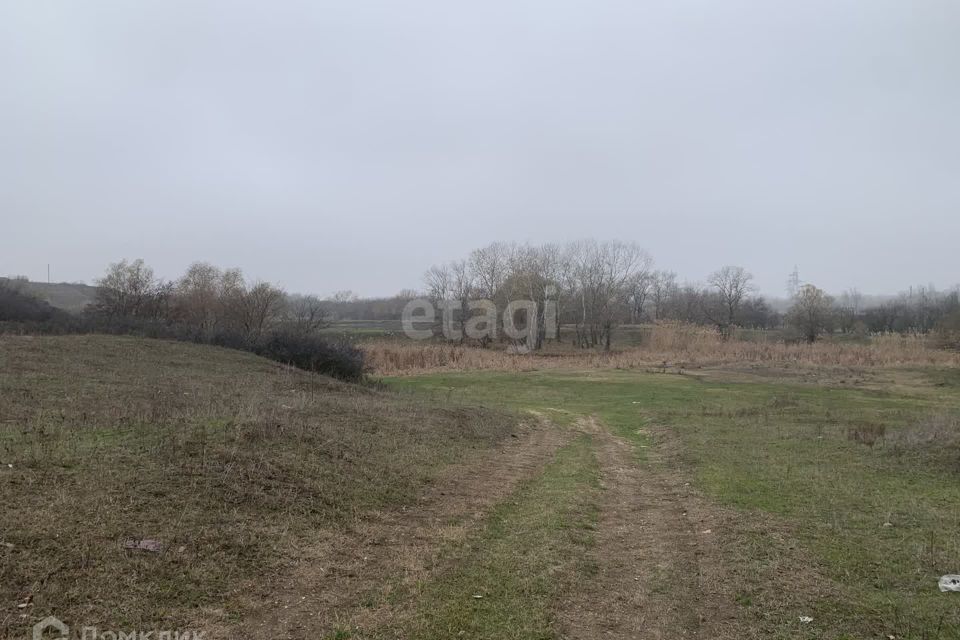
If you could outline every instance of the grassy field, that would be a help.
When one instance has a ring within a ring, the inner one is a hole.
[[[937,591],[938,576],[960,570],[960,388],[960,376],[955,369],[888,372],[868,388],[848,388],[718,370],[692,376],[616,371],[487,372],[403,377],[389,381],[395,388],[428,393],[456,404],[534,408],[566,421],[581,415],[596,415],[618,434],[634,442],[641,461],[663,436],[676,435],[683,447],[675,462],[688,468],[695,485],[714,503],[733,512],[732,523],[761,522],[767,528],[735,524],[724,549],[736,613],[741,625],[763,637],[847,637],[960,638],[960,608],[954,595]],[[802,558],[805,568],[796,575],[781,575],[781,547]],[[789,622],[802,614],[815,618],[809,626],[792,630]]]
[[[110,628],[167,629],[222,625],[244,618],[243,597],[270,597],[273,576],[285,572],[298,548],[324,530],[337,530],[367,511],[408,503],[446,466],[473,451],[487,449],[514,432],[517,417],[502,412],[466,410],[338,382],[291,369],[245,353],[183,343],[98,336],[0,339],[0,637],[26,638],[30,625],[49,614]],[[160,553],[125,549],[127,540],[157,540],[163,545]]]
[[[960,369],[911,366],[859,368],[734,361],[713,367],[555,368],[527,371],[443,371],[387,378],[381,387],[343,384],[235,351],[180,343],[100,336],[0,339],[0,638],[21,638],[46,614],[114,629],[203,629],[209,638],[529,639],[619,637],[755,639],[960,638],[960,595],[939,593],[936,579],[960,567]],[[141,539],[160,543],[159,552],[126,548]]]

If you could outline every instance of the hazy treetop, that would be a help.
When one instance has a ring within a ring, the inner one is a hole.
[[[648,248],[659,264],[700,280],[724,264],[742,264],[755,274],[760,291],[780,294],[795,262],[803,278],[835,292],[853,284],[867,291],[895,291],[917,282],[953,283],[960,279],[957,244],[960,233],[960,4],[952,0],[618,1],[518,0],[466,3],[443,0],[372,0],[257,2],[187,0],[50,2],[18,0],[0,6],[0,212],[0,274],[23,273],[44,280],[48,261],[57,280],[94,279],[111,260],[142,257],[162,276],[175,277],[193,260],[205,260],[304,292],[350,288],[371,296],[418,285],[423,269],[496,239],[547,242],[588,236],[634,240]]]

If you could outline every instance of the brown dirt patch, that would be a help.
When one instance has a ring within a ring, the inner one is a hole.
[[[665,471],[651,472],[650,465],[639,466],[632,446],[591,419],[582,422],[582,429],[594,434],[601,469],[603,494],[594,554],[598,572],[594,580],[584,588],[576,599],[566,604],[559,615],[563,638],[669,638],[690,637],[699,625],[695,606],[690,606],[697,573],[697,558],[694,528],[687,515],[688,492],[678,474]]]
[[[594,551],[597,572],[557,613],[562,639],[639,638],[646,640],[693,638],[728,639],[763,638],[786,629],[800,632],[797,613],[804,613],[804,605],[819,597],[828,597],[832,587],[801,554],[785,526],[764,515],[716,506],[693,488],[681,461],[682,445],[666,428],[657,427],[650,430],[656,445],[644,450],[647,458],[640,463],[631,444],[589,419],[580,426],[594,435],[601,467],[603,495]],[[786,592],[770,592],[770,587],[785,579]]]
[[[430,575],[443,547],[464,539],[498,503],[508,497],[520,483],[538,474],[570,436],[572,432],[559,429],[540,418],[498,448],[482,452],[466,463],[451,465],[411,506],[368,514],[341,530],[324,532],[321,539],[300,551],[293,571],[269,582],[269,591],[255,589],[259,596],[248,603],[254,613],[239,625],[243,637],[269,639],[319,637],[336,630],[350,630],[354,637],[362,637],[362,631],[398,621],[409,614],[409,607],[391,601],[392,594],[416,586]]]

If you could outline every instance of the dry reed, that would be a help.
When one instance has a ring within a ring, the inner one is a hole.
[[[370,341],[363,344],[369,366],[377,375],[405,375],[446,370],[454,371],[483,370],[521,371],[562,368],[574,369],[607,368],[629,369],[663,365],[693,367],[731,363],[791,364],[813,366],[876,367],[929,366],[960,367],[960,353],[931,348],[922,335],[874,335],[867,344],[824,341],[810,344],[768,339],[723,341],[715,331],[702,327],[680,324],[662,324],[645,331],[641,346],[608,353],[570,349],[539,354],[510,354],[498,349],[485,349],[448,343],[404,341]]]

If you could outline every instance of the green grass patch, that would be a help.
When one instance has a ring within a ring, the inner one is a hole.
[[[476,639],[544,639],[554,637],[552,615],[558,599],[574,581],[588,579],[594,569],[585,556],[591,544],[598,515],[596,506],[599,487],[599,469],[589,436],[581,436],[561,450],[540,476],[521,488],[492,513],[484,530],[458,548],[447,550],[441,562],[449,567],[436,580],[422,586],[417,596],[418,612],[412,628],[400,631],[401,637],[429,639],[466,637]]]
[[[700,488],[720,504],[773,514],[785,522],[822,573],[840,587],[840,601],[820,601],[811,612],[821,627],[833,632],[914,638],[960,637],[960,604],[954,594],[940,594],[935,583],[941,574],[960,572],[960,450],[932,443],[904,447],[902,436],[936,415],[960,411],[955,371],[930,371],[935,386],[913,388],[900,382],[881,389],[855,389],[780,382],[718,382],[686,376],[617,371],[445,374],[389,380],[397,388],[429,391],[463,403],[495,404],[581,415],[596,414],[619,435],[633,439],[640,449],[647,443],[645,426],[653,422],[671,427],[685,445],[684,455]],[[764,602],[776,601],[779,584],[766,584]],[[863,442],[860,433],[883,434],[871,443]]]

